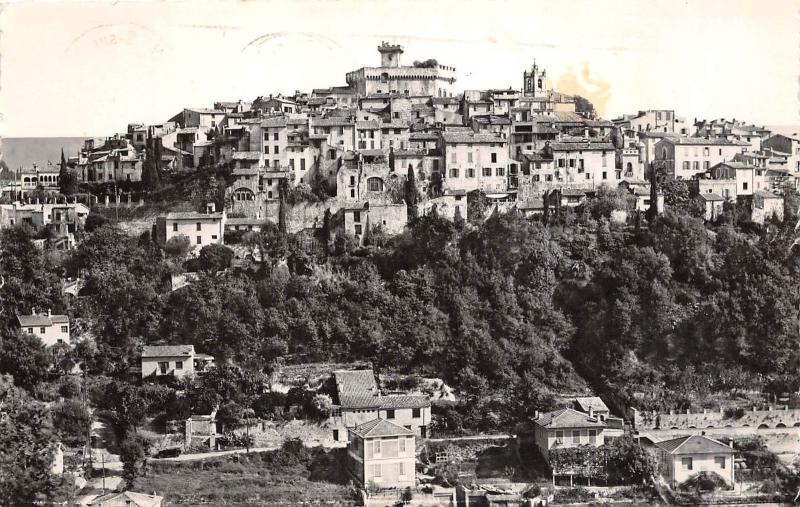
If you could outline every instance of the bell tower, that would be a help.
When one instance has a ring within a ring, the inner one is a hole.
[[[393,44],[383,41],[377,49],[381,55],[381,67],[400,67],[400,56],[403,52],[403,47],[398,44]]]
[[[534,60],[533,64],[530,70],[524,71],[523,82],[523,95],[531,97],[544,97],[548,96],[551,90],[547,77],[546,70],[540,69]]]

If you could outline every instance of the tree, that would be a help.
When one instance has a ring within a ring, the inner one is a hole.
[[[279,233],[286,236],[288,229],[288,204],[286,198],[286,192],[285,183],[282,183],[279,189],[279,206],[278,229]]]
[[[588,118],[593,119],[596,115],[596,111],[594,105],[587,99],[579,95],[572,96],[575,101],[575,109],[577,113],[583,114]]]
[[[148,132],[146,143],[145,156],[142,169],[142,181],[145,187],[149,190],[154,191],[159,189],[161,185],[160,166],[160,149],[155,145],[160,144],[160,139],[153,139],[152,132]]]
[[[42,404],[32,399],[22,390],[13,386],[14,379],[7,375],[0,377],[0,447],[3,451],[0,455],[0,497],[7,506],[26,506],[44,503],[54,492],[55,483],[50,473],[57,441],[52,429],[48,409]]]
[[[220,405],[215,418],[221,425],[222,432],[229,431],[239,425],[244,416],[243,407],[234,401],[229,401]]]
[[[606,456],[606,465],[609,480],[614,483],[629,484],[642,484],[648,482],[655,476],[656,466],[654,458],[630,436],[611,440],[605,444]]]
[[[405,504],[406,504],[410,503],[413,499],[413,495],[412,491],[410,487],[408,487],[402,492],[401,497],[401,501]]]
[[[179,235],[171,238],[165,243],[164,248],[165,253],[173,257],[183,258],[188,254],[191,248],[191,241],[186,235]]]
[[[52,415],[54,428],[63,441],[75,444],[85,442],[87,436],[90,430],[92,422],[92,416],[79,400],[75,399],[69,399],[56,404],[52,408]]]
[[[417,201],[417,194],[416,179],[414,171],[411,165],[409,165],[405,185],[405,200],[407,207],[408,222],[411,223],[416,219],[418,214]]]
[[[75,176],[69,171],[67,162],[64,153],[63,146],[61,152],[61,157],[58,180],[59,184],[60,192],[65,195],[71,195],[77,191],[77,183],[75,180]]]
[[[21,332],[14,332],[4,337],[0,335],[0,374],[9,374],[13,376],[17,385],[31,391],[33,386],[45,379],[50,363],[50,356],[39,338],[32,334]]]
[[[84,223],[84,230],[87,232],[92,232],[106,224],[108,222],[106,218],[102,215],[97,213],[90,213],[87,217]]]
[[[124,489],[129,490],[135,488],[135,480],[145,472],[146,468],[146,459],[148,455],[150,446],[149,441],[140,435],[133,434],[124,439],[120,446],[120,459],[123,464],[123,471],[122,476],[125,481]]]
[[[197,260],[197,268],[214,273],[225,270],[230,267],[234,255],[232,250],[224,245],[216,244],[211,244],[203,247],[200,251]]]

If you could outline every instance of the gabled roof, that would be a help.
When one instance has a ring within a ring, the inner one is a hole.
[[[363,438],[370,438],[394,436],[414,436],[413,432],[401,426],[399,426],[384,419],[375,419],[355,427],[351,431],[355,434]]]
[[[719,194],[713,193],[700,193],[697,195],[705,201],[724,201],[725,199],[721,196]]]
[[[334,380],[336,385],[340,406],[344,408],[377,408],[381,406],[381,400],[379,396],[379,390],[372,370],[355,370],[351,371],[343,370],[333,371]]]
[[[576,397],[575,401],[582,411],[588,413],[590,409],[594,411],[608,412],[609,410],[607,406],[600,397],[596,397]]]
[[[40,315],[32,314],[34,315],[18,315],[17,317],[20,327],[45,327],[62,323],[68,323],[70,319],[65,315],[49,315],[44,314]]]
[[[278,117],[273,117],[262,119],[260,123],[261,127],[271,128],[286,127],[286,116],[276,116]]]
[[[586,414],[570,408],[565,408],[543,414],[533,422],[539,426],[550,429],[570,428],[605,427],[605,424],[595,417],[591,417]]]
[[[655,443],[655,445],[672,455],[685,454],[709,454],[728,453],[732,454],[735,452],[733,448],[718,441],[702,435],[690,435],[692,436],[683,437]]]
[[[615,149],[612,143],[599,141],[595,142],[589,140],[585,142],[551,142],[550,145],[553,151],[614,151]]]
[[[164,346],[144,346],[141,355],[142,358],[162,357],[189,357],[193,355],[194,351],[193,345],[166,345]]]

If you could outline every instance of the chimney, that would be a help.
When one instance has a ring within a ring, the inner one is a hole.
[[[51,317],[52,316],[51,311],[51,310],[49,307],[47,313],[48,317]]]
[[[731,439],[730,438],[729,443],[730,448],[734,449],[734,441],[735,440]]]
[[[594,412],[592,407],[590,407],[589,410],[589,417],[594,417]]]

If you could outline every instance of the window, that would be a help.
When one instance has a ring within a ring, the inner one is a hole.
[[[575,166],[575,159],[569,159],[569,166],[570,168],[574,168]]]
[[[202,244],[202,238],[201,236],[197,236],[196,239],[196,244]]]
[[[350,194],[351,198],[355,198],[355,189],[351,189]]]
[[[305,171],[306,167],[305,159],[301,159],[300,162],[300,169],[301,171]]]
[[[683,170],[687,171],[690,170],[690,162],[688,161],[684,161],[682,165]]]
[[[381,441],[379,440],[375,440],[373,450],[374,448],[374,454],[380,454],[381,452]],[[378,477],[380,474],[381,473],[378,473]]]
[[[344,129],[343,127],[339,127],[339,135],[344,135]]]
[[[197,231],[201,231],[202,230],[201,223],[196,223],[196,229]]]
[[[472,163],[473,161],[473,154],[472,152],[468,152],[467,155],[467,162]]]
[[[703,155],[708,158],[710,150],[709,147],[704,147],[703,150]]]
[[[691,457],[683,457],[685,458],[681,458],[681,463],[684,469],[689,470],[693,470],[693,458]]]
[[[211,239],[214,240],[218,239],[218,236],[217,235],[213,235],[212,234]]]
[[[503,167],[497,167],[496,170],[496,176],[505,176],[505,168]]]
[[[491,168],[483,168],[482,170],[482,174],[484,177],[488,177],[492,176],[492,172]]]
[[[704,161],[703,163],[703,167],[704,171],[708,171],[710,167],[710,162],[708,161]]]
[[[273,139],[274,141],[278,141],[279,139],[279,133],[277,132],[276,131],[273,135]]]
[[[565,166],[565,160],[563,159],[559,159],[558,162],[558,167],[560,168],[564,168]]]
[[[353,219],[356,223],[360,222],[360,211],[355,211],[353,214]]]
[[[278,154],[279,152],[279,146],[275,145],[277,146],[274,146],[273,152],[274,154]],[[278,165],[277,163],[276,165]]]
[[[581,440],[581,432],[578,430],[574,430],[572,433],[572,442],[575,444],[579,444]]]
[[[603,151],[602,158],[602,166],[605,167],[607,166],[607,154],[604,152]]]
[[[602,173],[602,178],[603,180],[607,179],[607,173],[608,172],[604,171]]]
[[[360,236],[362,233],[362,225],[360,224],[356,224],[354,227],[355,231],[355,235]]]
[[[555,435],[556,440],[560,442],[563,441],[564,436],[563,431],[557,431],[556,430]]]
[[[381,465],[379,464],[376,464],[372,465],[372,474],[374,478],[380,478],[381,476]],[[379,449],[379,441],[376,441],[377,446]]]
[[[398,475],[400,476],[404,476],[405,474],[404,464],[403,462],[399,462],[398,465]]]
[[[421,414],[420,413],[420,409],[418,408],[413,408],[412,411],[412,418],[419,418]]]
[[[491,161],[492,163],[496,163],[497,161],[497,154],[495,153],[491,153]]]
[[[33,332],[33,328],[28,328],[28,333],[33,334],[34,330]]]
[[[748,190],[748,182],[743,182],[743,190]]]
[[[173,232],[177,232],[178,230],[178,225],[177,223],[173,223]]]
[[[715,464],[720,468],[723,469],[727,468],[726,467],[726,457],[724,456],[715,456],[714,459]]]
[[[597,432],[597,431],[592,429],[588,431],[589,439],[589,443],[591,444],[595,444],[597,440],[596,438]]]
[[[386,418],[389,419],[394,419],[395,417],[395,410],[391,409],[386,411]]]
[[[183,368],[183,361],[176,361],[175,365],[175,369],[178,370],[184,369]]]
[[[46,330],[46,328],[44,327],[40,327],[40,334],[45,334]]]
[[[367,187],[370,192],[383,192],[383,182],[380,178],[376,177],[370,177],[367,181]]]
[[[456,151],[452,151],[451,154],[451,162],[454,163],[457,161],[457,155]]]
[[[406,451],[406,440],[404,437],[400,437],[399,440],[399,452],[401,453],[405,453]]]
[[[161,374],[166,374],[168,370],[169,364],[168,362],[158,362],[158,368]]]
[[[64,325],[62,325],[61,328],[61,332],[63,333],[67,333],[68,331],[68,326]]]
[[[455,178],[459,177],[459,169],[457,168],[451,168],[450,171],[450,177]]]
[[[473,168],[468,168],[466,171],[466,176],[469,178],[474,178],[475,176],[475,169]]]

